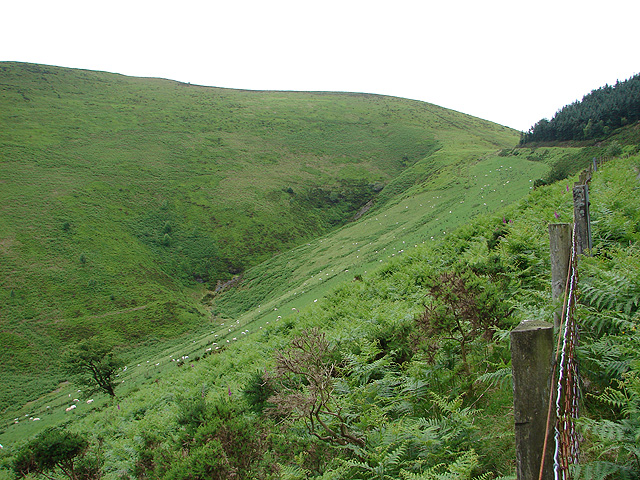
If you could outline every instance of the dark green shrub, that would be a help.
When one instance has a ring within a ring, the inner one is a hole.
[[[244,390],[242,392],[244,398],[247,402],[251,410],[257,413],[262,413],[266,407],[270,406],[268,399],[276,392],[271,382],[267,373],[257,369],[245,386]]]
[[[180,407],[180,411],[177,420],[178,424],[185,427],[187,432],[191,434],[205,422],[207,413],[207,406],[204,398],[200,397],[196,397],[194,398],[180,398],[177,403]]]
[[[77,480],[75,469],[77,458],[85,454],[90,443],[81,435],[69,432],[60,428],[52,428],[44,431],[19,451],[14,460],[13,469],[18,476],[25,477],[30,474],[45,475],[58,469],[71,480]]]
[[[240,478],[266,478],[265,472],[276,469],[263,459],[268,449],[267,433],[264,426],[264,420],[247,416],[237,405],[225,400],[218,400],[208,405],[201,399],[185,400],[182,405],[182,411],[179,421],[183,424],[188,424],[191,430],[181,441],[181,451],[174,456],[158,455],[151,458],[148,452],[145,456],[145,463],[153,468],[156,473],[166,479],[195,479],[200,478],[217,479]]]

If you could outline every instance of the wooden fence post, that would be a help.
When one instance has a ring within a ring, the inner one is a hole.
[[[552,297],[554,301],[564,296],[564,295],[571,257],[572,238],[571,225],[566,223],[549,224],[550,252],[552,280]],[[554,313],[554,326],[558,332],[560,326],[562,307],[558,311]]]
[[[554,442],[552,433],[555,422],[555,409],[551,408],[550,430],[547,442],[542,477],[539,476],[547,426],[552,372],[553,344],[553,325],[547,322],[534,320],[524,320],[510,333],[512,362],[517,473],[517,480],[553,480],[553,462]]]
[[[573,189],[574,213],[574,218],[576,234],[576,255],[589,254],[592,247],[591,236],[590,221],[589,204],[588,185],[576,185]]]

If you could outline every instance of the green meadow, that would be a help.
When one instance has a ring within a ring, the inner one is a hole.
[[[69,382],[12,412],[0,437],[7,460],[22,447],[24,440],[55,424],[90,436],[93,452],[102,451],[105,477],[146,475],[160,478],[199,474],[198,461],[213,466],[219,451],[228,459],[211,471],[230,473],[236,467],[244,478],[324,478],[328,474],[350,478],[375,478],[376,468],[398,478],[430,473],[512,478],[514,459],[507,334],[509,327],[530,316],[549,318],[556,306],[550,300],[547,224],[572,215],[572,198],[564,182],[530,191],[524,198],[496,212],[482,214],[436,239],[383,253],[383,261],[373,255],[358,268],[344,258],[360,254],[349,229],[370,227],[378,213],[295,249],[247,271],[257,279],[243,288],[260,291],[257,278],[263,276],[274,293],[242,314],[221,316],[202,329],[175,341],[145,342],[125,356],[128,367],[121,372],[117,400],[110,401],[103,395],[89,397]],[[637,271],[638,199],[632,194],[639,166],[637,156],[604,166],[591,183],[594,257],[581,262],[580,273],[584,295],[581,310],[586,386],[583,415],[596,425],[584,442],[585,462],[596,462],[608,428],[625,415],[603,408],[601,397],[613,367],[636,369],[624,359],[628,348],[637,342]],[[367,440],[363,450],[328,445],[309,435],[301,423],[292,423],[283,431],[278,420],[259,412],[248,394],[258,375],[274,372],[274,359],[295,337],[316,327],[326,334],[340,363],[334,400],[348,415],[350,428]],[[410,346],[421,337],[416,322],[423,311],[431,280],[448,271],[470,271],[481,280],[487,294],[498,297],[512,312],[490,343],[480,336],[469,345],[469,374],[464,374],[455,342],[439,339],[440,348],[432,351],[434,337],[422,337],[424,344]],[[241,287],[224,293],[207,308],[236,309],[246,297]],[[628,457],[621,456],[616,472],[624,471]],[[224,417],[225,431],[209,430]],[[334,253],[351,240],[343,257]],[[633,402],[635,388],[631,382],[626,388]],[[633,448],[621,439],[614,448]],[[236,455],[249,455],[249,465]],[[71,412],[63,411],[75,403],[79,407]],[[602,358],[602,348],[614,349]],[[242,445],[251,445],[251,451],[243,453]],[[313,263],[319,256],[328,263]],[[226,439],[221,447],[215,439]]]
[[[152,340],[177,338],[210,321],[211,309],[199,300],[221,283],[275,256],[346,226],[368,201],[381,218],[378,227],[367,229],[366,237],[385,236],[380,248],[394,248],[393,236],[415,231],[414,245],[419,240],[421,224],[442,223],[443,231],[484,208],[484,201],[458,218],[445,216],[449,192],[431,200],[420,220],[391,219],[402,207],[397,202],[422,188],[423,201],[456,183],[450,176],[463,174],[467,189],[472,187],[474,165],[501,148],[511,148],[518,139],[515,131],[433,105],[396,98],[359,94],[236,91],[183,84],[167,80],[130,78],[113,74],[7,62],[0,64],[1,100],[0,161],[1,190],[2,299],[3,380],[2,409],[8,408],[8,399],[24,401],[57,385],[57,358],[67,343],[95,335],[124,348]],[[347,263],[375,260],[367,254]],[[524,194],[523,188],[504,200]],[[409,217],[420,210],[416,202]],[[244,301],[232,311],[242,312]]]

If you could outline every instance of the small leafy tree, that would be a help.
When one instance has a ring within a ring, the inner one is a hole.
[[[79,480],[76,465],[77,459],[86,453],[89,443],[83,436],[57,428],[52,428],[44,431],[19,451],[14,461],[13,468],[14,472],[21,477],[25,477],[31,474],[42,475],[50,479],[54,479],[50,474],[58,470],[71,480]]]
[[[124,362],[113,354],[112,347],[102,342],[98,339],[94,337],[80,342],[66,353],[64,360],[64,364],[68,373],[74,376],[78,383],[87,387],[94,391],[102,391],[108,394],[112,397],[115,397],[116,377],[116,372],[124,366]]]

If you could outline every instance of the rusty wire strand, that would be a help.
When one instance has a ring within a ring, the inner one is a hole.
[[[573,242],[567,293],[565,303],[563,307],[563,319],[561,327],[562,345],[558,367],[557,391],[555,400],[556,408],[556,418],[555,433],[556,447],[554,457],[554,475],[556,480],[570,480],[570,465],[577,463],[579,454],[579,436],[576,429],[576,423],[579,413],[578,365],[576,359],[576,348],[578,340],[578,325],[575,317],[576,293],[578,279],[575,229],[574,225]]]

